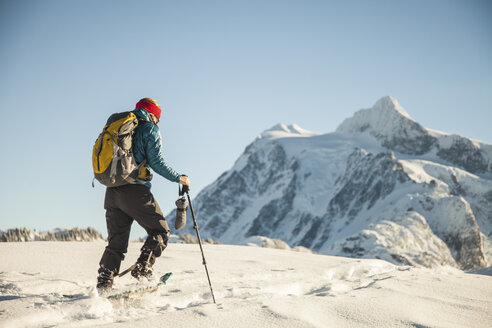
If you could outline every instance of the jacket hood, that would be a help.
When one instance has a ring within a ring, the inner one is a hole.
[[[138,108],[132,111],[139,119],[143,119],[152,122],[152,119],[149,112],[142,108]]]

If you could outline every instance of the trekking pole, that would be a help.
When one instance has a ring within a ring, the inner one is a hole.
[[[198,228],[197,222],[196,219],[189,194],[189,190],[188,186],[183,185],[182,192],[180,189],[180,194],[182,194],[186,193],[191,212],[194,223],[194,229],[195,229],[200,248],[202,256],[203,262],[208,280],[209,285],[213,301],[216,305],[216,301],[214,295],[210,278],[204,253]]]

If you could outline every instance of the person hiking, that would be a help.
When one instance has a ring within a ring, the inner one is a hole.
[[[162,110],[159,104],[153,98],[142,98],[137,104],[133,111],[139,122],[133,136],[133,153],[135,160],[138,164],[145,162],[140,170],[139,179],[134,182],[114,187],[108,187],[106,191],[104,205],[106,212],[106,218],[108,237],[108,243],[101,258],[98,272],[97,285],[98,291],[103,292],[111,290],[113,282],[113,277],[119,273],[121,262],[124,258],[127,251],[131,226],[134,220],[146,230],[148,237],[141,248],[141,252],[131,273],[134,278],[150,278],[152,274],[152,267],[156,260],[167,246],[169,235],[169,228],[161,209],[151,193],[151,181],[152,175],[148,168],[170,181],[190,187],[190,181],[187,176],[176,173],[163,159],[161,137],[159,129],[157,125],[160,119]]]

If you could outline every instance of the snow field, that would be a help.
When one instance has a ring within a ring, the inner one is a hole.
[[[433,270],[429,269],[397,266],[381,260],[352,259],[257,247],[222,245],[203,245],[217,303],[213,305],[198,245],[171,244],[155,265],[156,273],[174,272],[168,284],[155,293],[127,300],[112,301],[99,297],[94,289],[99,259],[105,246],[104,242],[31,242],[27,243],[1,243],[0,249],[0,327],[147,327],[151,326],[190,327],[488,327],[492,319],[492,278],[486,275],[470,274],[448,267]],[[141,243],[131,243],[122,268],[129,266],[138,256]],[[122,290],[137,286],[132,276],[115,279],[115,289]],[[82,293],[87,296],[81,299],[72,300],[62,297],[67,293]]]

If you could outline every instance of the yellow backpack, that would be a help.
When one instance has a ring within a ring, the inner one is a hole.
[[[97,139],[94,145],[92,155],[94,178],[107,187],[114,187],[136,182],[141,168],[146,164],[145,160],[141,163],[137,165],[133,155],[132,146],[132,138],[139,121],[135,114],[131,112],[123,112],[111,115],[108,119],[106,124]]]

